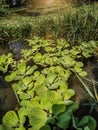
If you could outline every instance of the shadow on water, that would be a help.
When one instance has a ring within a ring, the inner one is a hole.
[[[10,83],[8,83],[4,80],[3,76],[0,76],[0,124],[2,122],[2,118],[5,113],[10,110],[15,110],[16,106],[17,108],[18,103],[17,99],[12,88],[9,84]]]
[[[71,79],[72,77],[71,81],[69,80],[71,86],[73,86],[70,88],[74,89],[76,94],[75,95],[73,98],[74,101],[78,103],[79,103],[79,109],[73,114],[81,120],[81,118],[87,115],[89,115],[93,117],[96,121],[97,125],[98,123],[98,99],[96,99],[96,102],[93,100],[84,88],[83,85],[75,75],[72,75]],[[84,69],[85,69],[88,74],[86,78],[91,80],[89,81],[88,81],[84,79],[83,80],[83,81],[87,86],[89,89],[93,94],[95,97],[94,87],[92,81],[92,80],[96,80],[94,81],[98,82],[98,62],[96,64],[96,60],[94,63],[94,58],[92,61],[88,62]],[[95,87],[97,93],[98,95],[98,83],[97,84],[96,82]],[[97,130],[98,130],[98,124],[96,129]],[[72,129],[74,128],[70,129],[70,130],[74,130]]]

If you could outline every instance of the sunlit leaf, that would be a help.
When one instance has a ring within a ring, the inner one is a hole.
[[[15,130],[26,130],[26,128],[24,127],[18,127],[20,128],[15,128]]]
[[[74,65],[74,69],[77,73],[81,73],[82,72],[82,68],[75,66]]]
[[[72,58],[70,58],[72,57],[68,55],[64,57],[65,65],[69,66],[73,66],[75,63],[74,59]]]
[[[50,73],[50,69],[48,68],[44,68],[42,71],[43,74],[49,74]]]
[[[28,76],[27,75],[24,79],[23,77],[23,83],[26,85],[30,84],[32,81],[32,77]]]
[[[42,56],[41,53],[37,53],[34,57],[35,60],[40,60]]]
[[[25,107],[21,107],[18,111],[19,120],[22,127],[23,127],[24,124],[26,120],[26,117],[28,113],[27,109]]]
[[[39,85],[40,85],[45,82],[45,75],[43,74],[41,74],[37,77],[36,82],[36,86]]]
[[[17,115],[14,111],[11,110],[7,112],[4,116],[2,122],[3,120],[3,124],[9,126],[16,127],[20,124],[18,124],[19,119]]]
[[[34,74],[35,77],[37,77],[41,74],[40,73],[39,71],[35,71]]]
[[[0,64],[5,63],[7,59],[5,54],[2,54],[0,57]]]
[[[54,80],[57,76],[57,74],[55,73],[49,73],[47,76],[46,80],[51,84],[51,82],[52,84]]]
[[[85,71],[83,71],[79,73],[78,74],[83,77],[87,76],[87,72]]]
[[[76,62],[75,65],[77,67],[83,67],[83,65],[84,67],[83,62]]]
[[[61,85],[63,87],[67,87],[65,85],[65,81],[63,80],[58,80],[58,81],[54,83],[49,86],[49,89],[58,89],[60,87],[61,89]]]
[[[45,122],[46,124],[47,118],[47,113],[44,111],[38,108],[32,108],[28,115],[29,117],[29,122],[31,126],[37,126],[38,130],[39,129],[43,126],[44,126]]]
[[[17,73],[17,71],[13,72],[9,75],[6,76],[5,79],[8,83],[9,82],[16,79]]]
[[[75,91],[71,89],[69,89],[65,92],[64,99],[70,99],[75,93]]]
[[[30,99],[30,95],[27,93],[21,93],[19,97],[21,98],[19,99],[25,100],[26,99]]]
[[[31,67],[30,67],[28,71],[27,69],[26,75],[31,75],[37,68],[37,66],[35,65]]]
[[[22,100],[20,103],[21,106],[26,107],[28,106],[29,102],[29,100]]]
[[[26,63],[24,62],[22,62],[18,64],[18,69],[21,74],[24,74],[26,70]]]

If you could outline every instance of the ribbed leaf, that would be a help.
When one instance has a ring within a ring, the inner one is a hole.
[[[17,127],[19,125],[18,122],[19,120],[17,114],[16,115],[15,111],[11,111],[13,110],[9,111],[4,115],[3,120],[3,124],[14,127]]]

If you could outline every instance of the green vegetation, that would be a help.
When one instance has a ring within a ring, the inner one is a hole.
[[[94,95],[82,79],[86,77],[87,73],[84,69],[85,63],[82,61],[87,60],[93,56],[97,56],[96,51],[98,48],[98,10],[98,5],[92,5],[77,7],[71,7],[64,9],[59,9],[55,11],[53,9],[48,12],[45,10],[41,12],[42,9],[38,9],[33,11],[26,9],[12,9],[10,10],[1,6],[0,11],[0,44],[4,44],[16,40],[24,40],[28,44],[28,48],[21,51],[21,56],[20,60],[15,60],[13,54],[9,53],[7,55],[3,54],[0,57],[0,72],[5,75],[5,80],[10,83],[17,98],[19,104],[19,108],[16,111],[12,110],[8,111],[2,118],[2,123],[0,126],[0,130],[57,130],[67,130],[68,128],[72,129],[81,130],[96,130],[97,124],[94,118],[88,115],[86,115],[80,119],[74,114],[80,105],[70,99],[75,95],[75,91],[69,86],[69,80],[72,74],[76,75],[85,89],[89,95],[91,99],[92,107],[90,112],[92,112],[92,109],[97,106],[98,102],[98,96],[97,91],[94,86]],[[93,85],[96,82],[92,81]]]
[[[88,43],[82,43],[78,46],[76,45],[72,47],[63,39],[55,41],[51,40],[44,40],[37,37],[32,38],[34,39],[27,39],[29,45],[31,49],[22,50],[21,55],[22,55],[22,59],[15,61],[12,54],[4,55],[0,56],[0,70],[6,75],[5,78],[7,82],[13,82],[12,87],[17,97],[20,107],[16,112],[11,110],[6,113],[3,118],[2,121],[3,124],[0,125],[0,129],[5,130],[5,129],[10,130],[26,130],[26,128],[32,130],[42,130],[46,129],[51,130],[55,130],[61,129],[65,130],[70,127],[69,124],[70,123],[72,127],[78,130],[82,129],[95,130],[96,126],[96,122],[91,116],[86,116],[79,120],[74,116],[74,112],[78,109],[78,104],[72,101],[71,98],[75,93],[75,91],[71,89],[68,83],[68,80],[73,72],[81,77],[85,77],[88,73],[82,69],[84,65],[82,61],[84,58],[88,58],[95,54],[95,49],[97,48],[98,44],[97,42],[91,41]],[[95,96],[90,95],[94,101]],[[91,94],[90,91],[87,90],[88,93]],[[92,126],[91,124],[92,121]]]
[[[25,38],[28,36],[37,36],[42,37],[55,39],[61,37],[59,38],[64,38],[72,45],[79,43],[80,43],[83,41],[98,40],[98,5],[94,4],[95,5],[91,5],[87,6],[85,5],[81,7],[75,8],[77,7],[70,7],[64,11],[64,7],[60,12],[60,9],[56,10],[57,11],[52,14],[51,14],[45,11],[41,11],[41,9],[36,10],[31,12],[30,10],[26,10],[26,8],[24,12],[22,8],[20,11],[17,11],[16,9],[16,14],[15,16],[15,12],[12,8],[12,12],[14,12],[12,18],[10,15],[9,20],[8,22],[6,19],[7,18],[2,18],[0,22],[0,42],[3,43],[11,41],[13,39],[18,39]],[[17,14],[21,14],[25,15],[26,13],[31,16],[20,16]],[[40,12],[42,13],[38,15],[38,12]]]

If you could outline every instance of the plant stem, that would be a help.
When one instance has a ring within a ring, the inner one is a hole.
[[[94,96],[90,90],[89,90],[87,86],[83,81],[80,76],[76,73],[75,73],[77,77],[82,84],[83,86],[86,90],[92,99],[93,98],[95,100],[96,100]]]

